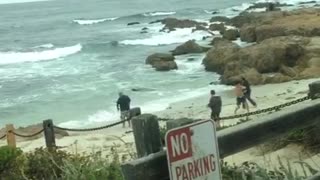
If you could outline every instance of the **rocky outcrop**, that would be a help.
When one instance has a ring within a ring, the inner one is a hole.
[[[320,35],[320,25],[316,22],[320,22],[320,9],[303,9],[287,12],[274,12],[252,13],[245,13],[232,19],[234,26],[241,27],[240,34],[242,40],[249,42],[253,42],[255,41],[260,42],[266,39],[274,37],[283,36],[288,36],[292,35],[301,36],[311,37]]]
[[[174,60],[174,56],[170,54],[160,53],[156,53],[147,57],[146,62],[146,64],[149,64],[158,71],[167,71],[171,70],[176,69],[178,68],[176,62]]]
[[[257,38],[256,36],[255,27],[256,26],[247,25],[249,26],[245,26],[240,29],[240,37],[241,41],[250,42],[255,42]]]
[[[234,61],[235,57],[234,57],[239,50],[240,48],[239,46],[229,41],[217,40],[216,40],[213,47],[207,52],[206,56],[203,60],[203,63],[207,71],[212,71],[217,72],[221,74],[223,74],[224,68],[225,67],[227,63]]]
[[[218,39],[215,40],[213,48],[207,52],[207,56],[202,60],[206,70],[216,72],[222,75],[221,78],[221,82],[227,84],[231,84],[236,80],[243,76],[250,80],[250,82],[254,84],[275,83],[285,82],[290,80],[297,79],[315,77],[320,77],[320,38],[309,38],[297,36],[290,36],[286,37],[276,37],[265,40],[258,44],[242,48],[237,47],[235,44]]]
[[[181,45],[175,48],[172,52],[172,53],[174,56],[177,55],[181,55],[191,53],[201,53],[206,51],[208,49],[203,47],[202,47],[199,45],[193,40],[190,40]]]
[[[211,22],[221,22],[230,23],[231,20],[227,17],[223,16],[215,16],[211,18],[210,21]]]
[[[246,9],[246,10],[250,10],[258,8],[266,8],[266,9],[270,8],[270,4],[269,2],[265,2],[263,3],[255,3]],[[278,2],[274,3],[273,4],[274,8],[283,7],[289,6],[293,6],[294,5],[286,4],[282,4]]]
[[[163,29],[169,29],[167,30],[172,31],[176,29],[177,28],[187,28],[199,26],[205,26],[208,24],[204,23],[195,21],[187,19],[180,20],[175,18],[166,18],[160,21],[165,25]]]
[[[223,33],[223,38],[227,39],[228,40],[236,40],[239,36],[240,38],[240,34],[238,29],[227,29],[229,30],[225,30]]]
[[[209,26],[209,30],[214,31],[218,31],[222,34],[226,29],[225,25],[222,23],[218,23],[220,24],[212,24]]]

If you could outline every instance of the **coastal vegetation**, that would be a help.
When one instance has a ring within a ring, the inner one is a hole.
[[[114,148],[111,155],[107,157],[102,156],[101,152],[97,152],[89,154],[74,154],[59,150],[51,152],[41,148],[29,153],[24,153],[19,149],[12,148],[5,146],[0,148],[0,174],[2,180],[42,180],[40,179],[53,180],[59,179],[68,180],[123,180],[121,172],[121,163],[123,159],[117,152]],[[301,175],[293,170],[290,163],[284,163],[279,157],[280,167],[271,171],[263,168],[254,163],[246,162],[239,166],[229,164],[225,162],[221,162],[222,166],[222,174],[224,180],[245,180],[252,179],[275,180],[300,180],[305,179],[308,175],[317,173],[317,170],[313,168],[309,165],[304,163],[300,163],[304,173]]]

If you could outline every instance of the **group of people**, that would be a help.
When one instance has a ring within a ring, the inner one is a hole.
[[[236,114],[238,110],[239,110],[241,106],[249,112],[249,106],[247,100],[255,107],[257,107],[257,103],[251,98],[251,92],[250,83],[243,77],[242,76],[241,80],[235,82],[234,92],[236,97],[236,107],[234,113]],[[217,122],[217,127],[220,127],[220,122],[219,122],[221,110],[222,108],[222,101],[220,96],[217,96],[214,90],[211,90],[210,95],[211,93],[211,98],[210,98],[208,106],[211,110],[211,119]]]
[[[235,82],[234,92],[236,97],[236,108],[234,112],[236,114],[238,110],[239,110],[241,106],[249,112],[249,106],[247,100],[255,107],[257,106],[256,102],[251,98],[251,91],[250,84],[243,76],[239,81]],[[220,122],[219,122],[221,110],[222,108],[222,100],[220,96],[217,96],[215,91],[211,89],[210,93],[211,95],[208,106],[211,110],[211,119],[217,122],[217,127],[220,127]],[[130,105],[131,99],[126,95],[120,92],[119,97],[117,101],[117,110],[120,111],[120,116],[121,120],[124,121],[128,119],[130,119]],[[129,128],[131,125],[130,120],[129,122],[128,120]],[[123,128],[124,126],[125,128],[125,123],[123,122]]]

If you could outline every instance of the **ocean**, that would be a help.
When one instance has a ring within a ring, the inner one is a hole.
[[[132,107],[141,107],[143,113],[150,113],[165,109],[169,103],[197,96],[206,93],[211,89],[221,91],[229,87],[221,85],[209,85],[210,82],[219,82],[219,75],[209,72],[205,72],[201,63],[205,54],[192,54],[175,57],[180,69],[168,72],[157,72],[145,63],[145,59],[154,52],[168,52],[187,40],[194,39],[203,44],[202,37],[207,36],[207,32],[201,31],[191,32],[191,28],[181,29],[168,33],[158,31],[164,26],[159,23],[149,25],[149,22],[168,17],[184,18],[208,22],[212,16],[212,12],[217,11],[216,15],[235,16],[255,2],[250,0],[133,0],[47,0],[0,0],[0,103],[0,127],[4,127],[7,123],[12,123],[16,126],[24,126],[41,122],[46,119],[53,119],[54,123],[66,127],[85,127],[108,123],[119,119],[119,115],[116,109],[116,101],[120,91],[130,96],[132,100]],[[305,0],[288,0],[283,2],[295,4]],[[140,33],[143,27],[149,28],[148,33]],[[131,22],[138,22],[141,24],[130,26],[126,25]],[[133,88],[142,88],[146,91],[132,91]]]

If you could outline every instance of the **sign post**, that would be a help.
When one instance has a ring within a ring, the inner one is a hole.
[[[210,120],[191,124],[171,130],[167,132],[166,137],[167,156],[170,175],[170,180],[221,180],[221,172],[219,154],[215,126],[214,122]]]

